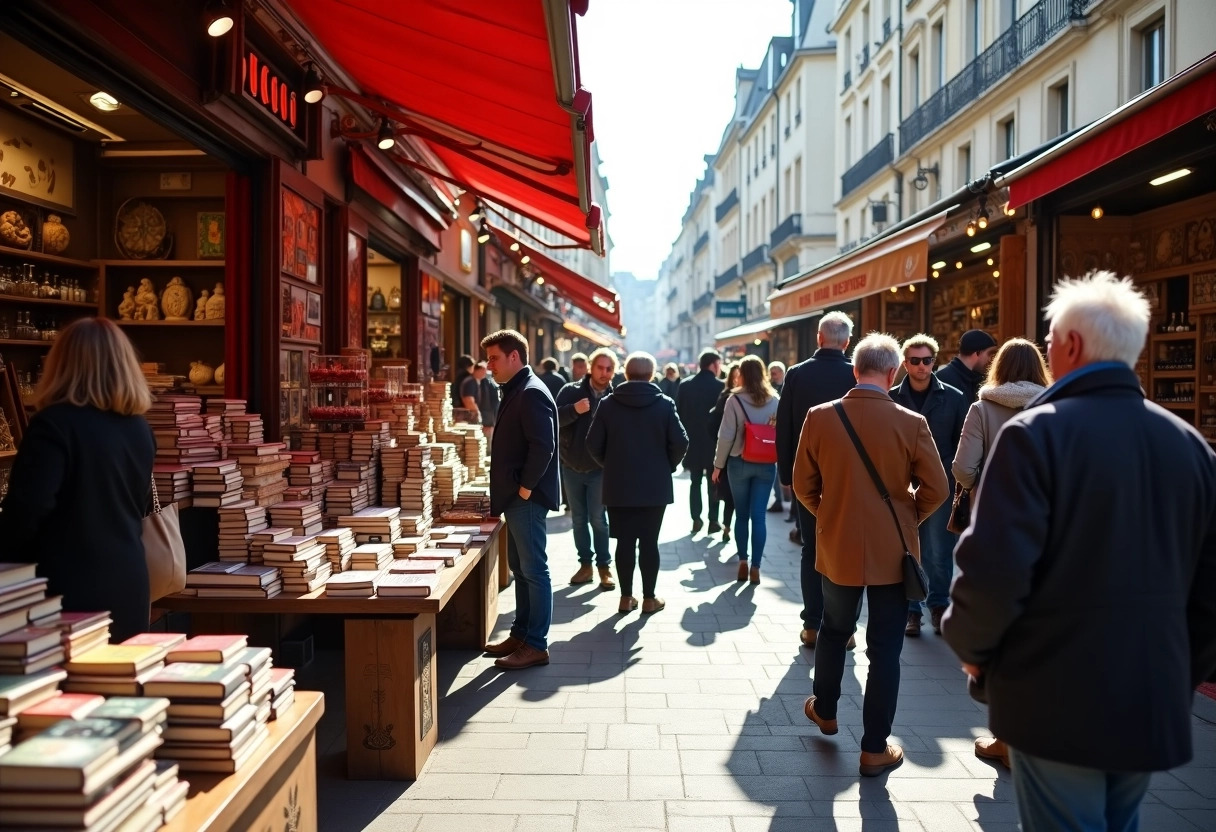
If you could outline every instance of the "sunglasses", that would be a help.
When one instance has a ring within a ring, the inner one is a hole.
[[[928,356],[926,357],[908,357],[905,359],[909,365],[914,366],[920,365],[931,366],[935,363],[935,356]]]

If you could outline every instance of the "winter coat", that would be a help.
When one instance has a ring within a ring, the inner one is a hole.
[[[970,406],[964,421],[962,433],[952,465],[952,472],[958,484],[967,489],[975,489],[978,484],[981,471],[999,430],[1007,421],[1023,409],[1027,403],[1042,393],[1045,388],[1030,381],[1019,381],[995,386],[987,386],[980,389],[979,400]]]
[[[556,407],[546,387],[530,368],[524,367],[501,387],[502,398],[492,439],[490,488],[491,512],[498,516],[516,499],[521,486],[532,491],[530,500],[550,510],[556,510],[559,504],[560,488],[557,442],[558,425]]]
[[[627,381],[602,400],[589,427],[586,440],[588,453],[603,469],[602,503],[608,507],[638,507],[667,505],[674,502],[672,474],[683,459],[689,444],[689,438],[676,412],[675,404],[651,382]]]
[[[560,459],[563,465],[577,473],[590,473],[598,470],[602,467],[588,452],[585,438],[598,406],[613,392],[610,384],[601,397],[591,387],[590,374],[578,382],[570,383],[561,388],[556,400],[558,410]],[[586,413],[580,414],[575,410],[575,404],[581,399],[588,399],[592,405]]]
[[[680,382],[675,400],[680,420],[689,435],[689,448],[682,463],[687,470],[708,470],[713,467],[714,451],[714,439],[709,436],[708,429],[710,414],[725,383],[709,371],[703,370],[694,376],[686,378]]]
[[[918,411],[913,400],[910,379],[905,377],[902,382],[890,391],[891,398],[898,404],[923,416],[928,424],[945,470],[949,474],[955,456],[967,410],[963,393],[930,374],[928,396],[922,409]],[[949,485],[953,490],[953,476]]]
[[[776,427],[777,435],[778,477],[783,485],[791,484],[795,453],[807,413],[812,407],[841,398],[856,385],[853,366],[842,350],[829,348],[817,349],[812,357],[789,368],[786,374],[778,408]]]
[[[951,386],[963,393],[965,403],[968,407],[976,401],[978,396],[978,391],[985,378],[984,374],[973,371],[964,364],[960,358],[956,356],[946,366],[942,367],[935,372],[935,376],[942,382]]]
[[[551,397],[555,399],[558,393],[567,382],[567,380],[557,372],[550,371],[539,374],[538,378],[550,392]]]

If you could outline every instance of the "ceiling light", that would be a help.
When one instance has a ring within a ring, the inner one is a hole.
[[[753,345],[758,347],[761,346],[762,342],[760,339],[756,339],[753,341]]]
[[[897,293],[898,290],[897,287],[891,287],[890,292],[893,293]]]
[[[510,251],[515,252],[520,251],[520,245],[518,241],[513,241],[510,246]]]
[[[99,91],[92,94],[89,98],[89,103],[97,109],[104,112],[113,112],[119,109],[122,105],[117,99],[108,93]]]
[[[207,34],[214,38],[218,38],[228,33],[234,27],[234,20],[231,8],[226,0],[212,0],[205,6],[205,22]]]
[[[1090,215],[1095,220],[1100,220],[1104,216],[1104,212],[1103,208],[1099,205],[1095,205],[1091,210]]]
[[[969,249],[973,253],[979,253],[987,250],[991,248],[992,244],[986,241],[977,244]]]
[[[940,272],[936,269],[932,271],[932,276],[933,278],[937,278],[940,276]],[[943,266],[945,265],[943,262]]]
[[[988,228],[988,218],[986,213],[981,213],[976,222],[977,227],[982,230]]]
[[[483,218],[483,210],[479,204],[475,206],[473,211],[468,218],[470,222],[477,222]]]
[[[544,285],[545,281],[544,277],[539,275],[536,279],[536,285]]]
[[[962,261],[956,261],[955,265],[957,270],[958,268],[960,271],[963,267],[963,265]]]
[[[484,218],[482,218],[479,228],[477,240],[479,244],[484,244],[489,241],[491,234],[490,230]]]
[[[325,92],[323,80],[315,65],[310,63],[306,76],[304,100],[308,103],[313,104],[318,103],[324,98]]]
[[[395,144],[395,137],[391,126],[387,118],[382,118],[378,133],[377,147],[382,150],[390,150]]]
[[[910,285],[908,288],[910,293],[915,293],[916,289],[915,285]]]
[[[994,270],[992,274],[994,278],[999,278],[1000,274],[999,270]]]
[[[525,265],[529,263],[530,261],[530,256],[525,254],[521,259],[521,264]]]
[[[15,90],[11,90],[10,93],[10,97],[15,98],[20,97],[21,93],[19,91]]]
[[[1193,171],[1188,168],[1183,168],[1150,180],[1150,185],[1157,186],[1170,182],[1188,175]]]
[[[943,260],[940,260],[931,264],[931,269],[942,269],[946,267],[947,263]]]
[[[1011,217],[1016,214],[1016,209],[1011,207],[1008,202],[1003,206],[1003,211],[1005,215]]]

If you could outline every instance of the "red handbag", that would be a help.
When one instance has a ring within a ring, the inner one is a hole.
[[[756,423],[751,420],[738,397],[734,397],[738,403],[746,422],[744,426],[744,443],[741,457],[744,461],[759,464],[775,464],[777,460],[776,439],[776,430],[774,425],[763,423]]]

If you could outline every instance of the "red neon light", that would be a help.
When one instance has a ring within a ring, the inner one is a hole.
[[[248,55],[248,77],[250,94],[257,98],[258,96],[258,81],[259,77],[258,64],[258,59],[255,53],[250,52]]]
[[[242,71],[245,76],[244,90],[265,109],[294,131],[298,126],[297,95],[293,83],[260,58],[252,48],[247,48],[242,60]]]
[[[263,64],[261,70],[261,82],[260,80],[261,90],[259,99],[265,106],[269,106],[270,102],[270,95],[269,84],[270,75],[268,66]]]

